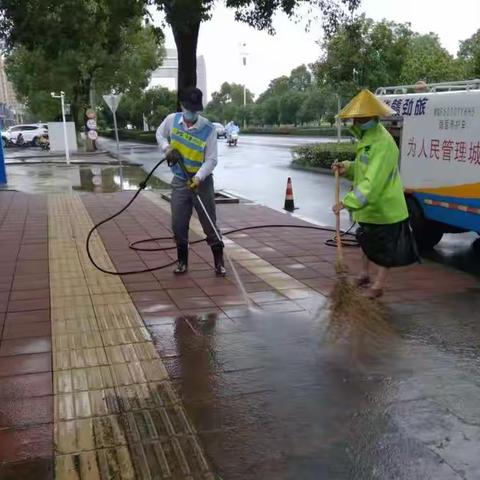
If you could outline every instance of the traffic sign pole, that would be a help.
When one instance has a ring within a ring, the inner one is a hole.
[[[120,155],[119,139],[117,123],[116,114],[116,109],[113,113],[114,125],[116,142],[117,150],[117,160],[119,161],[120,167],[120,175],[121,187],[121,191],[123,191],[123,168],[122,161]]]
[[[114,126],[115,134],[117,149],[117,159],[119,163],[120,167],[120,173],[121,189],[123,192],[123,167],[122,162],[120,156],[120,152],[118,131],[116,115],[116,111],[119,103],[122,97],[122,93],[118,94],[103,95],[104,102],[106,102],[113,114]]]
[[[5,161],[3,147],[3,142],[4,141],[0,142],[0,185],[4,185],[7,184]]]

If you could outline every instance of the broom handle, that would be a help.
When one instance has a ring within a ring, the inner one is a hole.
[[[337,256],[337,260],[338,264],[343,266],[344,261],[343,258],[343,249],[341,237],[340,226],[340,211],[336,215],[336,234]],[[335,169],[335,178],[336,184],[335,195],[335,199],[337,206],[340,202],[340,178],[338,169]]]

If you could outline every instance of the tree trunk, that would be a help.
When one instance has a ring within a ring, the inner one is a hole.
[[[178,77],[177,108],[180,112],[179,92],[183,89],[189,87],[195,87],[197,83],[197,47],[200,22],[196,22],[188,26],[182,25],[180,29],[172,25],[172,29],[177,49],[178,61]],[[202,92],[205,96],[207,92]]]
[[[92,76],[87,76],[89,77],[80,78],[75,86],[73,90],[73,99],[71,103],[72,115],[72,119],[75,123],[77,138],[79,145],[85,148],[86,151],[95,151],[95,144],[86,136],[86,111],[90,104],[91,88]],[[81,135],[82,129],[85,136],[84,140]]]

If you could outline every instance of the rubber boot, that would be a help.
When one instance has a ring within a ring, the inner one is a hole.
[[[223,246],[224,245],[215,245],[211,247],[214,259],[215,271],[216,275],[221,276],[225,276],[226,274],[226,270],[224,265]]]
[[[174,274],[183,274],[187,272],[188,268],[188,246],[177,246],[177,257],[178,255],[177,265],[174,271]]]

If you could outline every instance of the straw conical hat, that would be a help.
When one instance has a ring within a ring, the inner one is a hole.
[[[363,117],[380,117],[393,115],[395,112],[388,106],[367,89],[363,89],[339,112],[338,117],[343,119]]]

